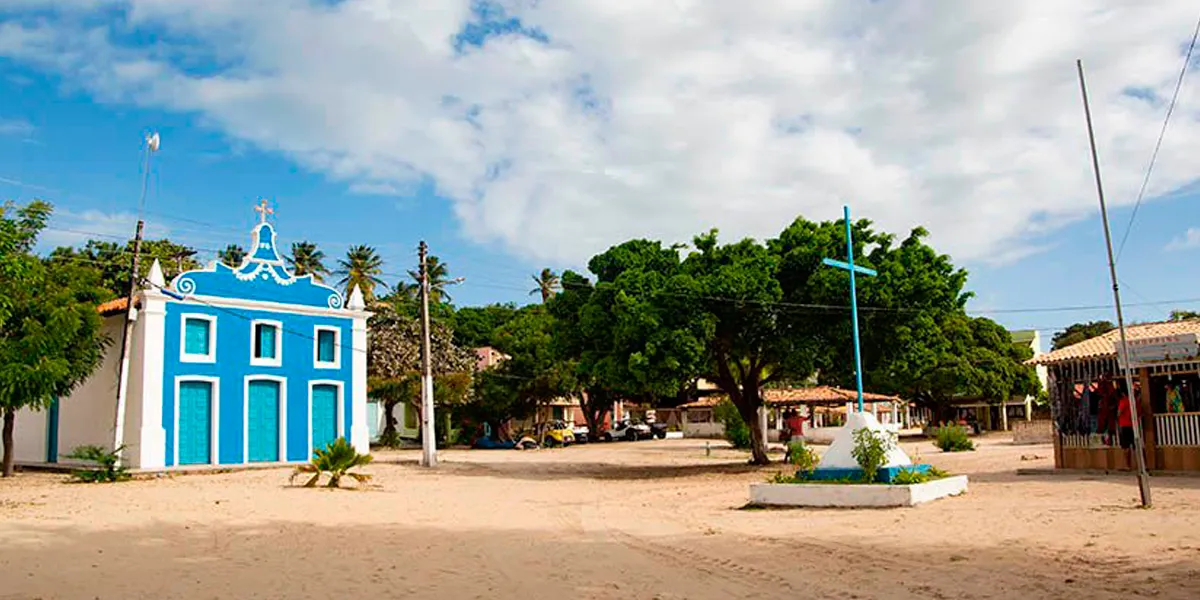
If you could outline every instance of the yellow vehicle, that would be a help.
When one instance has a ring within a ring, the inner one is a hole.
[[[575,442],[575,437],[573,428],[560,419],[548,422],[542,436],[542,446],[546,447],[561,446],[567,446]]]

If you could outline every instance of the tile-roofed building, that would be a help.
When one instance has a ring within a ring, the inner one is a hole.
[[[1104,334],[1030,359],[1026,364],[1050,365],[1073,361],[1116,357],[1120,336],[1119,330],[1115,329]],[[1129,341],[1135,340],[1190,333],[1200,334],[1200,319],[1191,321],[1165,322],[1126,325],[1126,336]]]

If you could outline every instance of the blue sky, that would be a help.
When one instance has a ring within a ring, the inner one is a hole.
[[[357,1],[253,7],[223,0],[203,4],[113,0],[105,9],[23,0],[0,14],[0,195],[19,201],[46,197],[60,211],[42,247],[132,232],[140,180],[140,147],[145,133],[160,131],[163,148],[154,156],[147,216],[150,231],[196,246],[205,260],[227,243],[247,244],[258,197],[272,200],[282,241],[312,240],[334,258],[358,242],[379,248],[392,281],[414,265],[417,241],[424,239],[465,283],[452,293],[458,305],[530,300],[531,274],[546,266],[577,269],[593,253],[632,236],[679,240],[716,225],[728,236],[771,236],[795,216],[836,220],[843,202],[891,232],[922,224],[932,231],[932,243],[971,271],[972,309],[1012,328],[1054,329],[1079,320],[1112,319],[1112,309],[1037,311],[1033,308],[1110,305],[1111,295],[1073,67],[1077,55],[1089,66],[1114,234],[1120,242],[1179,67],[1194,8],[1183,2],[1151,11],[1117,4],[1084,10],[1078,32],[1067,14],[1039,15],[1036,8],[1004,14],[964,6],[913,29],[912,3],[819,3],[806,13],[773,8],[680,15],[660,6],[616,14],[591,1],[556,10],[539,3],[447,3],[441,13],[399,5],[385,19]],[[1188,142],[1200,133],[1198,84],[1189,78],[1119,266],[1130,320],[1162,319],[1171,308],[1199,308],[1200,219]],[[1006,34],[970,36],[976,46],[963,46],[965,22]],[[1035,33],[1047,17],[1062,32],[1055,45]]]

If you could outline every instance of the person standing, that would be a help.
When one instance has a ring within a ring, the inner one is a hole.
[[[1131,400],[1122,381],[1117,388],[1118,397],[1117,406],[1117,422],[1119,430],[1119,440],[1120,446],[1124,451],[1127,466],[1132,467],[1133,462],[1132,455],[1132,450],[1134,446],[1134,437]]]

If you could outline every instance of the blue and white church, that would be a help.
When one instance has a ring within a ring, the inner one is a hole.
[[[289,271],[277,247],[275,230],[266,220],[271,211],[263,202],[247,256],[236,269],[215,261],[200,270],[184,272],[167,284],[157,260],[135,298],[134,324],[127,364],[122,367],[120,353],[127,303],[124,299],[101,306],[107,335],[114,341],[97,371],[75,391],[41,412],[25,411],[17,416],[17,460],[22,463],[61,463],[74,448],[87,443],[109,448],[124,443],[123,460],[130,467],[143,470],[216,467],[254,463],[298,463],[310,460],[313,450],[343,436],[361,452],[368,453],[367,384],[367,313],[361,292],[355,288],[346,299],[336,289]],[[119,386],[123,370],[127,386]]]

